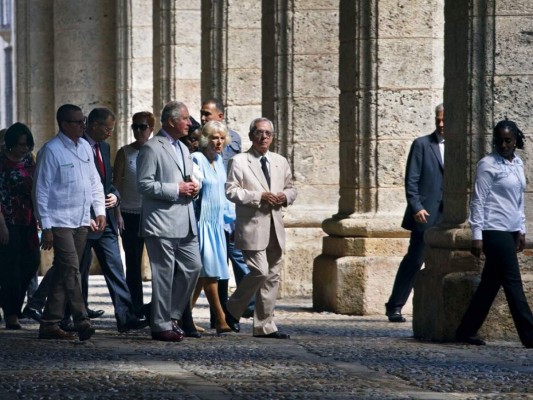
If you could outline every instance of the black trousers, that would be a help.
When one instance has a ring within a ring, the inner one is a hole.
[[[129,289],[134,310],[139,317],[142,313],[142,307],[144,303],[143,298],[142,273],[142,258],[144,246],[144,238],[139,236],[140,214],[135,214],[122,212],[124,224],[124,229],[121,234],[122,238],[122,245],[125,254],[126,272],[126,282]]]
[[[507,302],[517,331],[521,341],[525,345],[533,345],[533,315],[527,302],[523,289],[516,251],[516,245],[520,232],[483,231],[483,251],[486,257],[480,283],[475,293],[456,333],[460,337],[475,335],[482,325],[499,290],[500,286],[503,286]]]
[[[387,310],[403,307],[407,301],[413,287],[417,272],[421,269],[424,261],[423,257],[424,253],[424,232],[412,231],[411,234],[408,250],[401,262],[398,269],[390,298],[386,304]]]

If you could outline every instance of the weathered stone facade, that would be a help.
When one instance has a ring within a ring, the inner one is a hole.
[[[446,341],[468,299],[479,265],[468,255],[469,231],[463,226],[474,165],[489,147],[490,127],[506,114],[527,131],[532,124],[531,107],[531,0],[416,0],[404,2],[389,0],[222,0],[218,1],[78,0],[15,0],[17,87],[17,119],[28,124],[37,137],[37,148],[55,133],[55,109],[64,102],[79,104],[87,113],[94,106],[106,105],[117,112],[117,130],[110,143],[114,150],[132,140],[128,124],[133,113],[145,109],[159,113],[164,103],[172,99],[185,101],[196,119],[202,98],[217,96],[225,102],[228,125],[242,134],[244,149],[250,145],[246,133],[250,121],[261,114],[274,120],[276,127],[275,150],[290,159],[299,193],[297,203],[284,215],[289,238],[282,273],[281,295],[313,295],[315,309],[354,314],[383,313],[399,262],[407,246],[408,233],[399,227],[405,207],[403,177],[409,145],[415,137],[433,132],[433,109],[444,97],[446,126],[445,224],[428,234],[430,248],[427,266],[414,290],[415,335]],[[528,192],[528,217],[533,216],[532,194]],[[527,149],[524,155],[529,177],[532,169]]]

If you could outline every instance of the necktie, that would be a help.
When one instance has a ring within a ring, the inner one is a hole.
[[[266,157],[262,156],[260,160],[261,164],[261,168],[264,174],[269,187],[270,189],[270,175],[268,170],[267,161]]]
[[[101,154],[100,149],[99,143],[97,142],[94,147],[95,151],[97,166],[102,177],[105,178],[105,170]]]

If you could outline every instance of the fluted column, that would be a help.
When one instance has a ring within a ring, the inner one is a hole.
[[[401,219],[405,209],[404,176],[405,164],[410,144],[415,137],[434,131],[434,107],[441,102],[442,91],[443,23],[442,0],[402,2],[398,3],[374,0],[358,1],[340,0],[339,115],[340,196],[337,215],[323,221],[323,229],[328,235],[323,242],[322,254],[315,259],[313,277],[313,302],[315,310],[325,310],[351,314],[384,313],[384,304],[388,299],[398,265],[406,249],[408,233],[400,228]],[[404,310],[411,311],[408,304]]]

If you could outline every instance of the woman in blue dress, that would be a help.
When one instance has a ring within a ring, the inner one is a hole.
[[[202,269],[193,298],[194,305],[203,288],[209,303],[215,314],[215,326],[217,333],[230,332],[231,329],[226,322],[224,312],[218,296],[218,279],[229,279],[229,274],[227,260],[227,249],[224,230],[225,214],[228,204],[225,194],[226,173],[221,154],[222,150],[229,144],[230,138],[226,126],[218,121],[210,121],[205,124],[202,130],[202,134],[199,140],[199,151],[192,154],[193,161],[197,164],[203,175],[202,186],[197,203],[198,234],[202,264]]]

